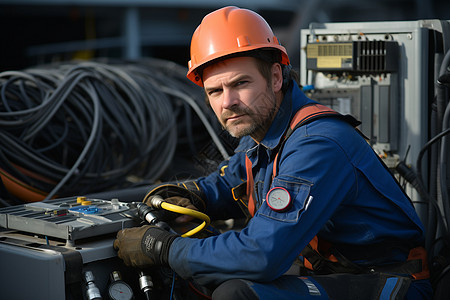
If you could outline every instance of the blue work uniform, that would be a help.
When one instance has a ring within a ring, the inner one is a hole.
[[[263,140],[258,144],[249,137],[243,137],[233,156],[221,164],[217,172],[196,180],[207,199],[207,214],[213,219],[242,217],[241,211],[232,194],[232,189],[246,180],[245,155],[252,161],[252,167],[257,210],[244,229],[238,231],[229,231],[219,235],[203,239],[177,238],[170,247],[169,262],[172,269],[183,278],[192,278],[202,285],[218,285],[228,280],[237,278],[259,283],[270,283],[284,274],[315,235],[329,242],[343,255],[359,265],[376,265],[406,261],[410,248],[424,244],[424,229],[412,204],[388,171],[380,162],[370,146],[350,124],[338,118],[321,118],[296,129],[285,142],[283,149],[278,157],[278,174],[273,178],[273,163],[291,119],[303,105],[315,102],[305,96],[296,84],[291,84],[273,121]],[[292,205],[287,211],[279,212],[272,210],[265,201],[268,191],[274,187],[281,187],[287,190],[292,200]],[[365,251],[376,248],[385,248],[384,253],[364,255]],[[429,284],[422,288],[419,284],[418,293],[428,294]],[[388,244],[393,247],[379,247]]]

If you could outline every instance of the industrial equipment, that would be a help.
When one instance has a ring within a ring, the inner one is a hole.
[[[415,21],[310,24],[309,28],[301,30],[300,76],[302,88],[309,97],[344,114],[351,114],[362,122],[359,128],[377,153],[389,168],[410,197],[426,229],[426,246],[432,271],[431,279],[437,296],[444,295],[450,275],[448,249],[450,214],[450,169],[447,162],[450,158],[449,144],[450,112],[449,90],[450,86],[450,20],[419,20]]]
[[[82,197],[60,199],[48,202],[38,202],[1,209],[0,214],[0,226],[6,229],[0,232],[0,260],[2,267],[0,274],[0,280],[2,284],[2,296],[6,299],[26,299],[31,297],[35,299],[82,299],[87,295],[82,288],[86,285],[85,291],[92,295],[94,283],[100,290],[105,290],[111,271],[121,271],[124,275],[129,273],[121,264],[112,246],[114,237],[117,231],[123,228],[133,226],[134,220],[127,215],[132,213],[133,208],[117,199],[106,200]]]
[[[0,253],[0,282],[2,282],[2,296],[6,299],[93,299],[158,299],[163,296],[167,298],[169,293],[180,293],[177,289],[189,297],[189,288],[187,283],[181,280],[175,282],[173,272],[164,268],[153,270],[138,270],[126,267],[118,257],[112,245],[117,232],[121,229],[140,225],[141,221],[151,214],[151,224],[158,226],[169,226],[160,221],[152,208],[146,207],[145,214],[140,219],[138,210],[145,204],[133,202],[122,202],[115,198],[107,200],[96,197],[88,197],[82,196],[32,203],[0,209]],[[202,224],[187,232],[196,233],[204,228],[206,224]],[[185,214],[186,208],[170,206],[174,209],[182,209]],[[133,195],[139,195],[139,190]]]
[[[436,189],[449,189],[450,181],[442,177],[443,184],[438,188],[436,172],[440,161],[449,157],[449,151],[441,157],[430,150],[429,160],[420,161],[421,166],[416,164],[426,143],[446,128],[442,118],[449,98],[444,98],[441,104],[438,97],[439,79],[448,69],[450,42],[450,21],[440,20],[419,20],[415,21],[310,24],[309,28],[301,30],[300,76],[303,87],[308,96],[344,114],[351,114],[362,122],[360,128],[380,157],[395,174],[399,176],[397,166],[405,164],[414,169],[424,170],[417,176],[423,176],[424,185],[433,196]],[[428,216],[428,208],[433,204],[427,203],[414,187],[402,178],[406,174],[400,174],[399,179],[414,202],[424,224],[428,224],[428,218],[437,218],[434,214]],[[441,208],[448,206],[448,199],[438,198]]]

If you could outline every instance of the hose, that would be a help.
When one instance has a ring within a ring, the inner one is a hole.
[[[166,202],[160,195],[155,195],[150,198],[150,205],[145,204],[147,197],[144,198],[143,202],[137,203],[137,211],[140,218],[145,221],[149,224],[165,224],[164,226],[170,231],[168,225],[160,221],[157,216],[153,214],[153,209],[162,209],[176,213],[190,216],[203,221],[202,223],[193,229],[181,235],[181,237],[188,237],[193,235],[199,232],[209,226],[210,222],[210,218],[205,214],[201,212],[191,209],[177,205]]]
[[[209,226],[210,222],[210,218],[205,214],[195,210],[179,206],[166,202],[163,201],[161,204],[161,208],[173,212],[190,216],[203,221],[200,225],[189,231],[181,235],[181,237],[188,237],[193,235],[199,232],[208,226]]]

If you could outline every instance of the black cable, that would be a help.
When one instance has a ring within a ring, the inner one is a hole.
[[[448,192],[448,188],[447,181],[448,183],[447,175],[447,171],[448,147],[448,140],[445,134],[442,136],[441,145],[439,170],[440,174],[440,183],[442,204],[444,211],[444,216],[446,220],[447,230],[450,225],[450,204]],[[445,110],[443,121],[443,127],[444,132],[450,129],[450,102]]]
[[[422,182],[423,182],[422,174],[421,170],[421,166],[424,153],[428,150],[428,148],[436,142],[440,140],[443,136],[447,135],[450,131],[450,128],[447,129],[441,132],[437,135],[431,139],[424,145],[419,153],[416,164],[417,166],[417,175]]]
[[[417,181],[419,184],[419,188],[418,192],[424,196],[426,200],[430,203],[429,210],[434,209],[433,213],[436,217],[436,219],[440,225],[443,235],[448,235],[448,224],[443,224],[443,219],[446,220],[443,216],[441,211],[437,203],[437,200],[429,196],[424,187],[421,168],[422,168],[422,161],[424,153],[428,150],[428,148],[438,141],[444,136],[450,133],[450,129],[446,129],[448,130],[443,131],[434,137],[425,144],[419,153],[416,164],[417,168]],[[432,236],[430,231],[427,237],[427,244],[429,248],[433,241],[436,237],[435,231]],[[430,227],[433,221],[429,217],[428,223]],[[430,249],[426,249],[431,253]]]
[[[449,98],[450,76],[450,50],[447,50],[445,54],[439,69],[438,78],[436,81],[436,103],[438,116],[437,121],[438,121],[437,125],[440,130],[444,131],[450,127],[450,105]],[[438,166],[440,190],[440,194],[444,211],[444,216],[449,227],[450,225],[450,201],[448,193],[447,164],[448,155],[447,151],[448,145],[448,140],[446,136],[443,136],[442,139],[440,152],[438,156]]]
[[[215,120],[204,104],[203,90],[189,82],[185,76],[186,70],[176,64],[161,60],[147,59],[139,62],[102,62],[98,61],[84,62],[68,62],[35,67],[22,71],[9,71],[0,73],[0,137],[2,141],[0,148],[0,168],[21,182],[24,189],[28,186],[48,193],[48,197],[89,193],[130,186],[138,182],[154,182],[165,174],[178,148],[186,150],[177,152],[192,156],[197,149],[210,140],[200,122],[194,117],[197,113],[185,100],[185,96],[193,99],[210,120]]]

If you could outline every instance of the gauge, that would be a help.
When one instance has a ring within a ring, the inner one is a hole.
[[[117,300],[126,300],[133,299],[133,292],[131,288],[128,284],[123,281],[115,281],[110,284],[108,290],[110,299]]]
[[[285,189],[281,187],[274,187],[268,192],[266,197],[266,201],[269,207],[273,210],[277,212],[281,212],[286,210],[290,207],[291,203],[291,198],[289,192]]]
[[[117,271],[113,271],[111,274],[111,282],[108,288],[109,298],[113,300],[129,300],[134,298],[133,291],[131,287],[125,282],[121,279],[120,273]]]

